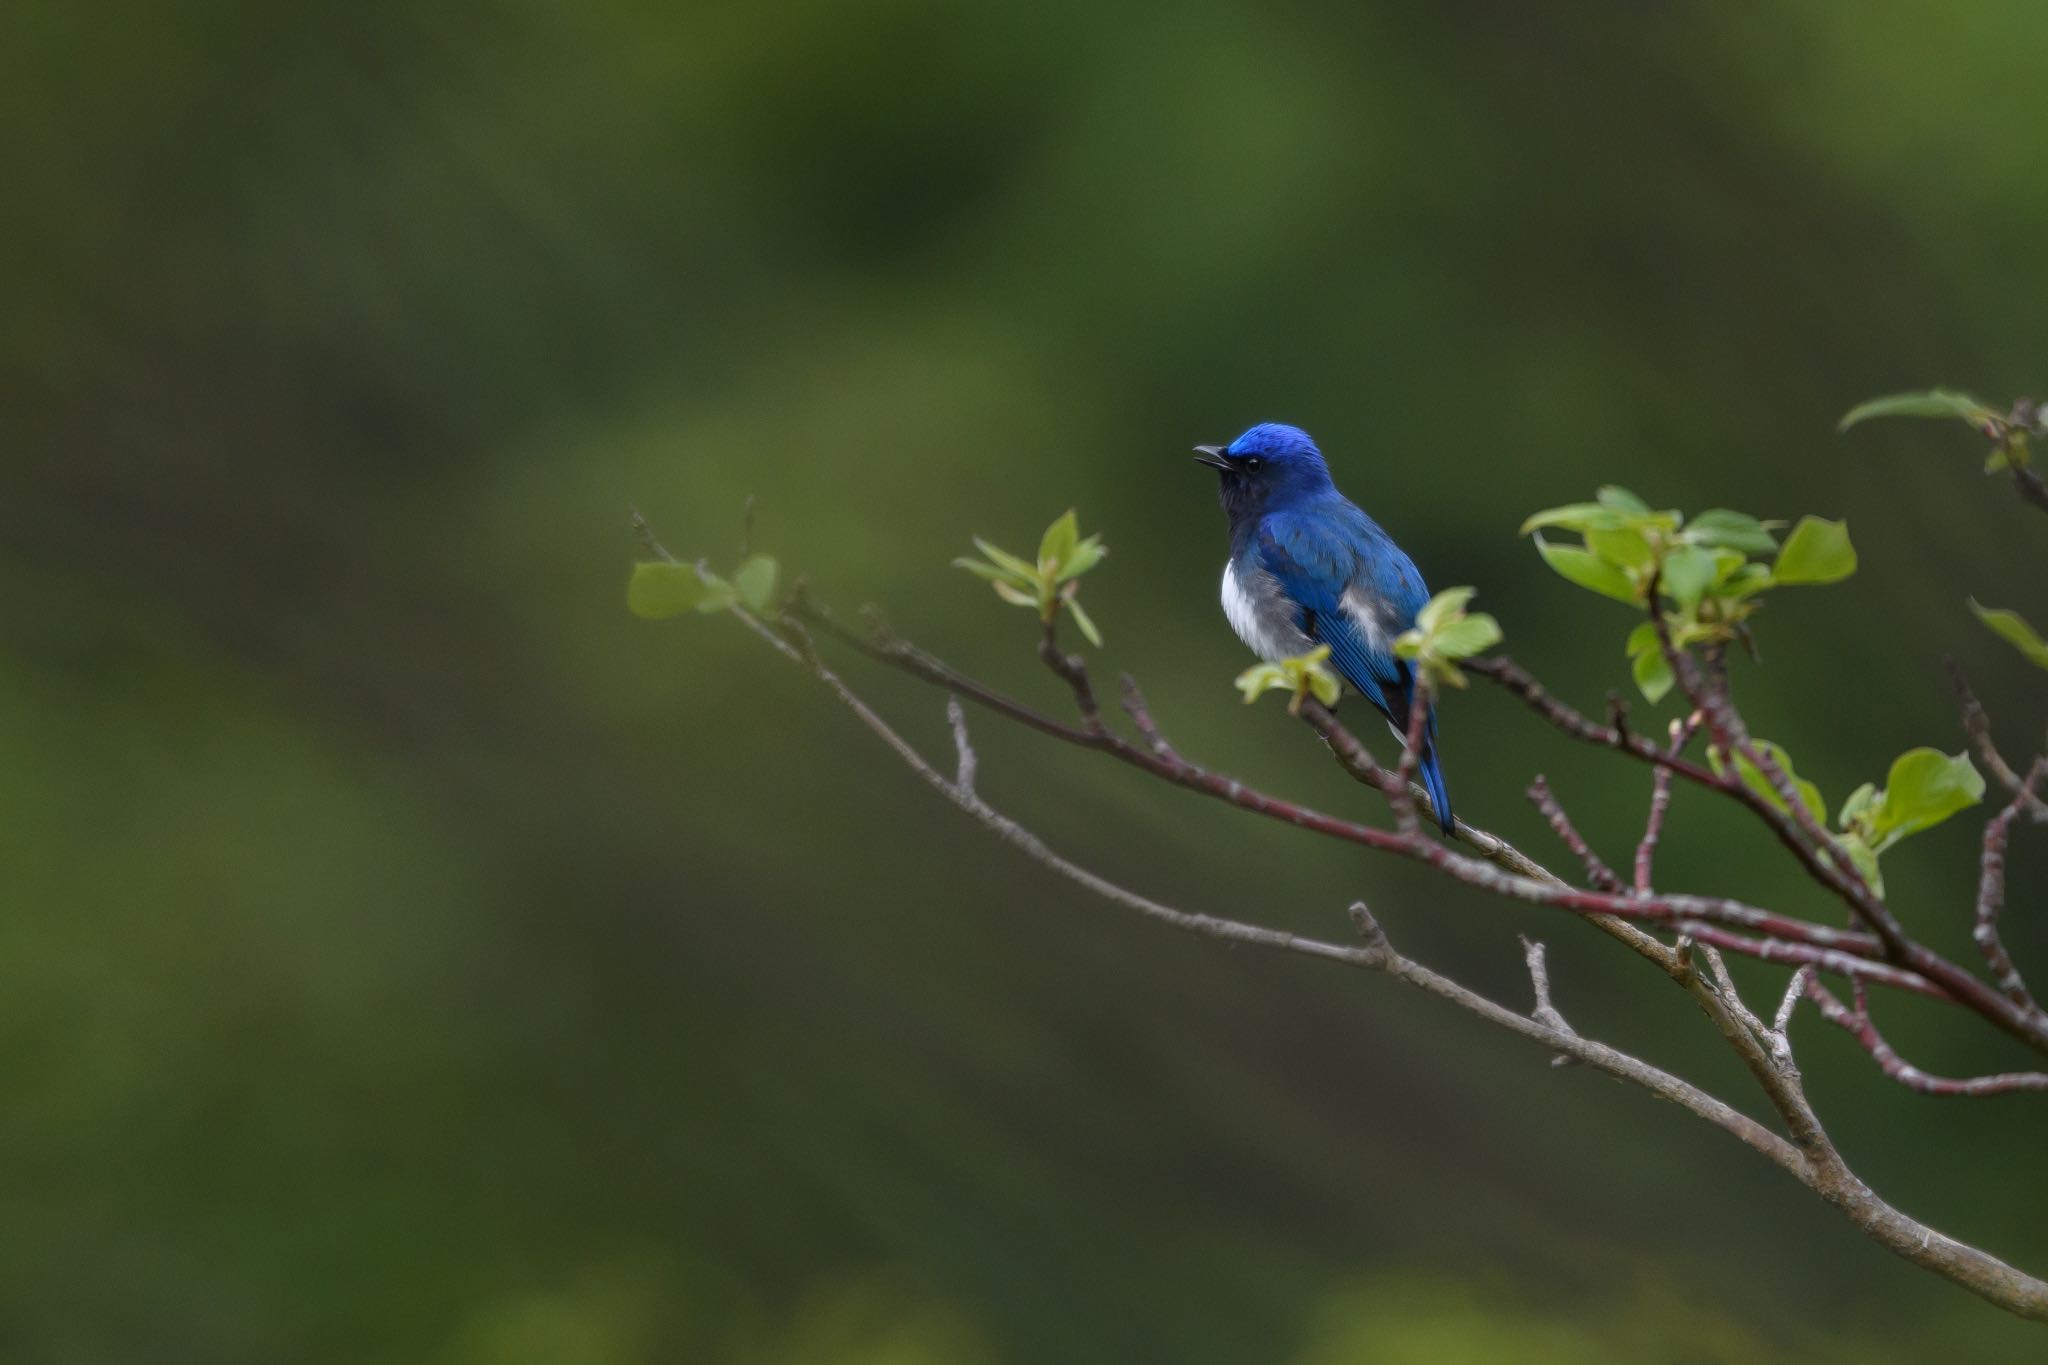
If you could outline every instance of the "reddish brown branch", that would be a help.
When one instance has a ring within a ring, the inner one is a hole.
[[[1761,939],[1744,937],[1700,920],[1678,921],[1678,927],[1696,942],[1763,961],[1794,966],[1802,966],[1945,1001],[1954,1001],[1940,986],[1915,972],[1839,948],[1795,941],[1766,928],[1760,931],[1772,935]]]
[[[1414,795],[1414,779],[1424,740],[1430,705],[1430,692],[1427,679],[1418,674],[1413,682],[1403,737],[1402,748],[1392,780],[1384,788],[1398,828],[1406,835],[1419,836],[1420,828]],[[1432,796],[1429,800],[1431,812],[1441,820],[1443,814],[1435,810]]]
[[[1148,704],[1131,673],[1124,673],[1120,676],[1122,695],[1122,706],[1131,719],[1134,726],[1145,740],[1155,756],[1168,761],[1179,762],[1179,756],[1164,736],[1150,712]]]
[[[1961,704],[1963,726],[1986,770],[2011,794],[2027,790],[2026,807],[2035,823],[2048,821],[2048,801],[2024,787],[2020,775],[2005,758],[1992,736],[1988,715],[1973,691],[1959,665],[1951,658],[1946,661],[1946,667]]]
[[[1566,734],[1587,743],[1627,753],[1745,805],[1772,831],[1814,880],[1837,895],[1884,945],[1883,954],[1911,977],[1964,1005],[2010,1036],[2039,1051],[2048,1052],[2048,1017],[2028,1012],[1970,972],[1910,939],[1892,913],[1861,878],[1843,872],[1847,857],[1827,855],[1833,842],[1793,793],[1790,815],[1732,775],[1724,779],[1641,738],[1596,724],[1546,692],[1527,672],[1503,657],[1470,661],[1466,670],[1496,680]],[[1761,757],[1726,696],[1707,686],[1689,656],[1673,651],[1674,671],[1704,714],[1709,735],[1726,751]],[[1753,946],[1722,942],[1722,949],[1758,956]],[[1818,829],[1819,842],[1811,838],[1798,817]],[[1802,962],[1806,958],[1778,956],[1771,960]]]
[[[1460,662],[1460,668],[1486,678],[1507,690],[1567,735],[1593,746],[1615,750],[1664,768],[1699,785],[1719,790],[1727,785],[1710,770],[1679,755],[1669,754],[1653,741],[1617,725],[1597,723],[1551,694],[1526,670],[1505,654]]]
[[[1077,653],[1068,653],[1060,648],[1057,638],[1058,616],[1057,612],[1044,620],[1037,653],[1045,665],[1068,685],[1073,694],[1086,732],[1099,733],[1104,730],[1084,657]]]
[[[1652,789],[1643,834],[1636,848],[1633,885],[1637,896],[1651,895],[1654,858],[1672,799],[1672,771],[1667,766],[1653,768]],[[1701,721],[1700,713],[1694,710],[1684,719],[1671,721],[1667,755],[1674,757],[1682,753]]]
[[[1586,871],[1588,884],[1600,892],[1617,893],[1622,889],[1620,880],[1580,834],[1543,776],[1538,775],[1525,793],[1544,816],[1559,839],[1582,863]]]
[[[1809,974],[1803,980],[1804,992],[1826,1020],[1847,1032],[1871,1056],[1883,1074],[1907,1088],[1929,1095],[1947,1097],[1982,1097],[2013,1093],[2048,1091],[2048,1072],[2008,1072],[1965,1078],[1950,1078],[1933,1075],[1904,1060],[1879,1032],[1871,1017],[1866,997],[1859,985],[1853,1008],[1844,1005],[1825,985]]]
[[[2009,1000],[2036,1017],[2042,1012],[2004,945],[1998,927],[1998,918],[2005,900],[2006,852],[2011,824],[2025,804],[2034,798],[2034,788],[2048,772],[2048,757],[2035,760],[2009,803],[1986,824],[1982,845],[1979,885],[1973,939],[2001,989]]]

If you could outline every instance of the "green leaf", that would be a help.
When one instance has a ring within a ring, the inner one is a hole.
[[[1852,831],[1838,836],[1838,842],[1854,867],[1875,893],[1881,897],[1884,893],[1884,886],[1877,853],[1858,833]]]
[[[1042,536],[1038,557],[1040,568],[1058,570],[1077,547],[1079,538],[1077,514],[1074,509],[1070,509],[1049,526]]]
[[[1773,578],[1777,584],[1825,584],[1839,581],[1851,575],[1857,566],[1857,557],[1844,523],[1806,515],[1793,527],[1773,566]]]
[[[1629,490],[1615,485],[1605,485],[1596,490],[1596,498],[1599,504],[1612,509],[1628,517],[1649,517],[1653,515],[1652,510],[1642,499]]]
[[[1754,746],[1763,755],[1774,762],[1790,781],[1801,802],[1819,823],[1826,820],[1825,804],[1816,785],[1798,776],[1788,754],[1781,746],[1767,740],[1753,740]],[[1736,766],[1741,782],[1777,809],[1789,812],[1789,808],[1763,771],[1746,756],[1737,754]],[[1718,775],[1726,771],[1726,758],[1718,748],[1709,748],[1710,764]]]
[[[1476,593],[1476,587],[1458,586],[1436,593],[1417,613],[1415,624],[1417,629],[1425,636],[1433,635],[1446,624],[1463,616],[1465,606]]]
[[[627,604],[632,614],[647,620],[665,619],[698,608],[711,597],[711,585],[702,578],[694,565],[662,561],[636,563],[628,587]],[[731,601],[728,595],[716,605],[722,607]]]
[[[973,537],[974,544],[988,560],[1010,572],[1024,582],[1037,582],[1038,571],[1035,565],[1003,550],[980,537]]]
[[[1275,664],[1263,663],[1248,668],[1239,674],[1233,684],[1242,692],[1245,704],[1252,704],[1267,690],[1288,688],[1290,685],[1283,670]]]
[[[1072,617],[1075,624],[1092,645],[1098,648],[1103,646],[1103,639],[1088,613],[1084,610],[1077,599],[1069,597],[1064,600],[1065,609]]]
[[[1006,602],[1015,605],[1033,608],[1038,608],[1042,605],[1036,593],[1021,589],[1006,581],[995,581],[991,585],[998,596]]]
[[[1501,641],[1502,630],[1493,616],[1482,613],[1462,618],[1446,625],[1430,636],[1430,650],[1449,659],[1468,659]]]
[[[1618,529],[1623,523],[1622,517],[1610,508],[1598,503],[1578,503],[1543,510],[1531,515],[1522,525],[1518,534],[1526,535],[1537,529],[1554,527],[1582,533],[1590,529]]]
[[[1062,581],[1078,577],[1096,566],[1108,552],[1102,543],[1100,535],[1091,535],[1078,543],[1065,558],[1059,569],[1059,576]]]
[[[1623,569],[1647,568],[1655,560],[1655,554],[1648,540],[1638,531],[1628,526],[1612,530],[1588,529],[1584,534],[1586,548],[1602,559]]]
[[[1777,548],[1776,540],[1767,524],[1748,514],[1717,508],[1700,513],[1685,524],[1683,534],[1688,541],[1702,546],[1724,548],[1755,554],[1769,554]]]
[[[1724,582],[1717,583],[1715,590],[1717,596],[1744,599],[1772,586],[1774,581],[1769,567],[1759,563],[1746,563],[1730,574]]]
[[[1713,552],[1695,545],[1687,545],[1674,550],[1664,557],[1661,580],[1663,587],[1679,604],[1683,611],[1689,615],[1696,610],[1701,597],[1714,580],[1719,567]]]
[[[759,612],[768,610],[773,604],[779,569],[777,561],[771,556],[757,554],[747,559],[733,574],[732,583],[741,601],[751,610]]]
[[[2028,661],[2041,668],[2048,669],[2048,645],[2027,621],[2013,610],[1982,607],[1973,597],[1968,603],[1974,614],[1990,629],[2016,647]]]
[[[1976,424],[1996,416],[1993,411],[1971,396],[1957,391],[1936,389],[1927,391],[1899,393],[1866,401],[1853,408],[1838,421],[1838,431],[1844,431],[1865,420],[1896,417],[1936,418],[1953,418]]]
[[[952,566],[965,570],[989,581],[1015,581],[1018,577],[1010,571],[989,563],[961,555],[952,561]]]
[[[1868,811],[1878,797],[1878,791],[1873,783],[1866,782],[1857,788],[1845,799],[1837,818],[1838,828],[1849,829]]]
[[[1668,662],[1660,650],[1654,648],[1636,653],[1632,660],[1632,676],[1641,693],[1648,702],[1655,704],[1671,691],[1675,683],[1675,678]]]
[[[1254,702],[1266,690],[1282,690],[1292,693],[1289,710],[1296,711],[1303,696],[1312,694],[1327,705],[1336,704],[1342,685],[1325,663],[1331,653],[1329,645],[1321,645],[1305,654],[1273,662],[1257,664],[1239,674],[1234,683],[1242,693],[1247,704]]]
[[[1879,853],[1902,838],[1923,831],[1980,802],[1986,785],[1966,752],[1951,756],[1933,748],[1912,748],[1893,761],[1885,789],[1866,814],[1872,848]]]
[[[1537,536],[1535,544],[1546,563],[1567,580],[1596,593],[1621,601],[1633,604],[1638,600],[1638,591],[1622,571],[1586,549],[1550,543]]]

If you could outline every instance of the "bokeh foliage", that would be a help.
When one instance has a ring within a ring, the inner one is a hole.
[[[1677,1359],[2011,1359],[2034,1338],[1874,1249],[1720,1137],[1369,982],[1222,951],[1102,915],[966,827],[720,616],[649,627],[617,610],[635,500],[673,545],[736,566],[743,499],[759,496],[758,545],[841,607],[876,598],[900,628],[1058,705],[1029,655],[1031,622],[946,565],[971,530],[1003,540],[1079,504],[1117,553],[1087,580],[1088,611],[1185,751],[1338,810],[1362,799],[1277,707],[1236,706],[1228,681],[1246,662],[1215,607],[1221,520],[1185,449],[1267,418],[1302,422],[1436,585],[1475,584],[1519,657],[1575,699],[1630,685],[1611,610],[1546,573],[1514,531],[1524,513],[1617,482],[1661,506],[1806,510],[1856,526],[1856,578],[1771,606],[1785,637],[1736,677],[1751,716],[1827,793],[1847,792],[1911,746],[1958,743],[1938,660],[1953,652],[2015,736],[2041,732],[2038,674],[1966,612],[1969,594],[2040,622],[2037,513],[1978,475],[1983,443],[1948,425],[1832,426],[1858,398],[1945,381],[1997,396],[2040,390],[2048,16],[2031,3],[1611,7],[841,4],[301,6],[202,0],[125,12],[30,4],[0,18],[11,162],[0,248],[0,450],[0,859],[11,895],[0,928],[2,1341],[21,1359],[1197,1361],[1523,1357],[1643,1360],[1646,1317]],[[981,783],[1060,847],[1160,896],[1333,932],[1361,894],[1410,950],[1515,996],[1525,916],[991,732]],[[1802,1056],[1851,1158],[1906,1207],[2030,1265],[2048,1264],[2033,1100],[1955,1109],[1887,1087],[1847,1043],[1808,1023]],[[1544,848],[1517,792],[1539,768],[1610,851],[1632,837],[1646,780],[1561,744],[1482,687],[1446,701],[1442,745],[1462,812]],[[1737,1087],[1655,983],[1630,983],[1597,940],[1547,924],[1561,1004],[1577,1024]],[[1793,886],[1747,828],[1681,796],[1665,866],[1676,883],[1764,900]],[[1969,817],[1890,854],[1886,881],[1916,931],[1965,955]],[[1932,1070],[2001,1063],[1998,1045],[1903,1005],[1886,1032]],[[928,698],[860,674],[916,735],[944,742]],[[2015,955],[2048,961],[2042,925],[2011,915]],[[2048,873],[2023,844],[2017,886]]]

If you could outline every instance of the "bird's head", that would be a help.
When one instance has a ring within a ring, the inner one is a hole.
[[[1246,431],[1227,446],[1196,446],[1196,461],[1219,471],[1221,502],[1233,519],[1284,506],[1293,501],[1328,491],[1332,486],[1327,464],[1312,438],[1300,428],[1280,423],[1259,423]]]

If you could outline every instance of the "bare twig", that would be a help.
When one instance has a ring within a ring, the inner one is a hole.
[[[1589,886],[1604,892],[1617,893],[1622,889],[1619,879],[1575,828],[1568,815],[1543,776],[1538,775],[1525,793],[1544,816],[1560,840],[1584,865]]]
[[[956,747],[957,767],[954,785],[959,792],[971,796],[975,794],[975,782],[978,766],[978,757],[969,739],[964,710],[957,697],[949,694],[947,700],[947,716]]]
[[[1743,1000],[1720,952],[1710,944],[1701,944],[1700,953],[1707,962],[1716,986],[1728,1002],[1732,1013],[1756,1036],[1767,1039],[1770,1031]]]
[[[2010,793],[2026,792],[2026,808],[2035,823],[2048,822],[2048,802],[2024,786],[2020,775],[2005,758],[1993,739],[1988,716],[1957,662],[1951,658],[1946,661],[1946,667],[1961,704],[1963,725],[1980,759],[1996,781]]]
[[[658,560],[665,563],[677,563],[676,558],[666,550],[655,536],[650,525],[637,507],[629,508],[629,524],[646,550]]]
[[[1413,678],[1401,750],[1393,777],[1385,789],[1398,829],[1412,836],[1420,833],[1416,799],[1412,794],[1416,789],[1415,774],[1422,750],[1431,702],[1428,678],[1419,672]],[[1433,797],[1426,801],[1433,814],[1441,820],[1443,813],[1435,811]]]
[[[2006,856],[2010,827],[2024,805],[2035,798],[2035,788],[2048,773],[2048,757],[2042,757],[2030,767],[2010,802],[1986,824],[1982,845],[1979,885],[1973,939],[2003,993],[2017,1006],[2037,1016],[2042,1012],[2003,943],[1997,921],[2005,900]]]
[[[1857,992],[1853,1009],[1845,1005],[1814,976],[1803,976],[1803,990],[1828,1022],[1841,1028],[1869,1053],[1885,1076],[1914,1091],[1940,1097],[1985,1097],[2012,1093],[2048,1091],[2048,1072],[2009,1072],[1965,1078],[1950,1078],[1933,1075],[1904,1060],[1877,1030],[1862,992]]]
[[[2009,467],[2016,490],[2023,500],[2043,510],[2048,512],[2048,482],[2032,469],[2024,465],[2012,463]]]
[[[1653,768],[1651,795],[1643,833],[1635,852],[1633,885],[1636,895],[1643,896],[1651,895],[1654,858],[1672,798],[1672,771],[1667,766]],[[1681,754],[1702,720],[1696,709],[1683,719],[1671,721],[1669,729],[1670,739],[1666,754],[1673,757]]]
[[[1173,762],[1179,762],[1178,756],[1153,719],[1147,703],[1134,678],[1127,672],[1121,675],[1122,705],[1138,732],[1146,741],[1155,756]]]
[[[1773,1031],[1782,1037],[1786,1033],[1798,1001],[1804,993],[1808,981],[1812,979],[1812,968],[1803,966],[1796,970],[1790,979],[1774,1017]]]
[[[1520,936],[1527,971],[1531,981],[1534,1003],[1531,1017],[1560,1033],[1569,1034],[1575,1032],[1553,1004],[1544,944],[1525,936]],[[1561,1052],[1551,1058],[1552,1067],[1561,1067],[1573,1064],[1577,1059],[1570,1054]]]
[[[1104,728],[1083,655],[1063,651],[1057,641],[1057,624],[1060,616],[1056,613],[1044,621],[1038,648],[1039,657],[1049,669],[1066,682],[1073,694],[1085,730],[1091,733],[1103,732]]]

